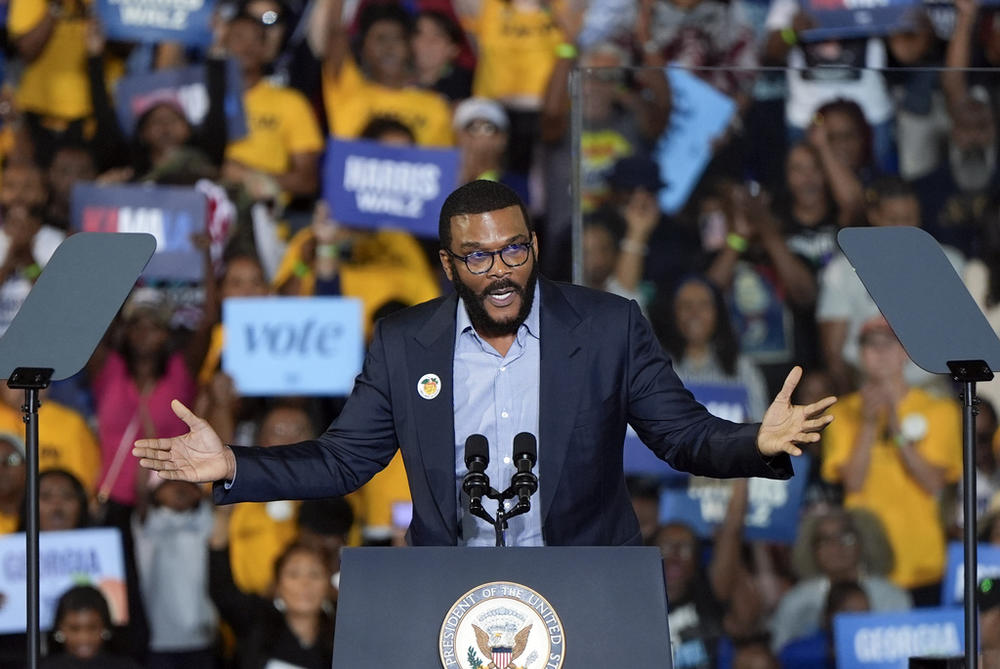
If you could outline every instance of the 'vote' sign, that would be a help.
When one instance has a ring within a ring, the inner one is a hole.
[[[269,297],[265,298],[239,298],[226,300],[223,305],[223,319],[225,342],[223,352],[223,368],[233,379],[240,394],[250,396],[304,395],[335,396],[348,394],[361,367],[363,351],[362,305],[359,299],[338,297]]]

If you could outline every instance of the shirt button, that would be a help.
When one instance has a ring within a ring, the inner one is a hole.
[[[501,373],[502,372],[506,371],[506,366],[501,366],[500,369]]]
[[[510,464],[511,460],[510,457],[506,457],[506,455],[503,460],[504,463],[506,464]]]
[[[504,411],[501,413],[501,417],[504,418],[508,418],[508,412]]]

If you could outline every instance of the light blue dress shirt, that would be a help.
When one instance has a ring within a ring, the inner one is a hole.
[[[464,462],[466,438],[472,434],[482,434],[488,439],[490,460],[486,471],[492,487],[501,492],[507,488],[516,469],[513,459],[513,441],[516,434],[527,431],[538,437],[540,369],[539,309],[540,293],[536,284],[532,308],[527,318],[517,331],[515,340],[506,355],[502,356],[475,332],[462,300],[458,300],[453,370],[454,386],[455,472],[458,501],[459,545],[476,546],[495,546],[494,528],[485,521],[467,513],[469,498],[462,490],[462,481],[468,470]],[[543,546],[539,496],[537,492],[531,497],[531,510],[510,520],[506,540],[507,546]],[[497,502],[483,497],[484,509],[496,517]],[[516,499],[506,501],[508,510],[516,503]],[[545,445],[538,443],[539,452]],[[538,473],[537,463],[533,472]]]

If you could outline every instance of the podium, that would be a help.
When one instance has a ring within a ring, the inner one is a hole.
[[[671,660],[662,559],[658,549],[650,547],[589,547],[485,548],[428,547],[424,548],[354,548],[343,550],[333,661],[334,669],[411,666],[424,668],[467,669],[477,666],[529,666],[533,669],[646,666],[670,669]],[[538,619],[531,618],[530,609],[538,612]]]

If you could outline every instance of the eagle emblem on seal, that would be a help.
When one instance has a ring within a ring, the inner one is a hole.
[[[476,625],[472,625],[476,638],[478,648],[485,656],[492,659],[486,669],[517,669],[513,662],[525,651],[532,626],[529,624],[514,635],[512,644],[510,643],[499,634],[493,635],[497,638],[491,639],[489,634]]]

